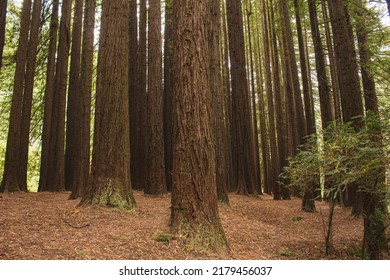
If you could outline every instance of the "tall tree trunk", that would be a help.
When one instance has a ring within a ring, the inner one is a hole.
[[[71,188],[72,192],[69,199],[74,199],[84,196],[88,186],[90,166],[90,153],[91,109],[91,98],[93,74],[94,37],[95,18],[96,0],[86,0],[85,3],[84,22],[84,26],[82,44],[80,85],[76,105],[76,137],[73,172],[73,179]]]
[[[138,140],[139,145],[137,149],[136,160],[138,167],[136,170],[136,176],[132,182],[134,182],[134,188],[140,190],[146,187],[146,160],[147,156],[146,152],[147,130],[146,132],[147,106],[147,94],[146,89],[147,75],[146,77],[147,69],[147,46],[146,48],[147,40],[147,13],[146,0],[140,0],[140,6],[139,35],[138,58],[137,62],[138,70],[138,82],[137,89],[138,89],[136,101],[138,105],[138,123],[137,127],[138,131]]]
[[[39,35],[39,29],[41,25],[41,20],[42,0],[34,0],[31,20],[30,35],[28,46],[26,68],[24,83],[23,103],[21,124],[20,129],[20,145],[19,150],[20,154],[19,165],[20,170],[19,179],[22,190],[27,190],[27,183],[28,161],[30,131],[32,107],[34,84],[35,73]]]
[[[256,191],[260,194],[262,194],[261,183],[260,163],[259,146],[259,141],[258,120],[257,116],[256,95],[256,91],[254,70],[253,53],[252,35],[251,30],[251,22],[250,17],[251,19],[252,11],[251,4],[247,1],[247,9],[246,13],[247,17],[247,25],[248,43],[249,53],[248,51],[250,70],[249,68],[251,80],[251,86],[252,92],[251,90],[252,112],[253,125],[254,137],[255,151],[256,173],[255,171],[256,179],[256,183],[257,189]]]
[[[214,108],[212,119],[214,123],[212,123],[214,135],[216,158],[216,173],[217,195],[219,201],[227,204],[229,203],[228,192],[228,171],[228,159],[225,139],[226,129],[224,119],[224,95],[222,83],[221,68],[220,34],[221,26],[221,0],[212,0],[210,6],[211,21],[209,29],[208,40],[210,67],[210,79],[209,81],[212,99],[213,108]]]
[[[307,67],[305,45],[303,34],[300,11],[298,0],[294,0],[294,7],[296,23],[299,51],[301,74],[302,85],[304,101],[304,106],[306,125],[306,131],[307,135],[315,134],[316,132],[314,110],[314,105],[312,101],[310,86],[309,81],[309,70]],[[311,185],[305,192],[302,201],[302,208],[304,211],[311,212],[315,211],[315,204],[314,200],[315,196],[315,190],[317,186]]]
[[[0,71],[1,73],[2,63],[3,53],[5,41],[6,25],[7,5],[8,0],[0,0]]]
[[[20,170],[19,166],[20,160],[20,129],[22,121],[23,94],[25,73],[28,48],[28,41],[30,25],[30,20],[31,0],[24,0],[23,2],[21,18],[21,26],[17,52],[16,55],[16,66],[14,78],[14,83],[12,101],[11,107],[9,128],[7,141],[5,162],[4,163],[4,173],[0,188],[0,192],[5,192],[26,191],[20,181]]]
[[[269,156],[269,150],[267,138],[268,132],[267,134],[266,119],[265,108],[264,93],[264,89],[263,85],[264,83],[262,61],[261,56],[262,50],[260,44],[260,39],[257,40],[256,53],[257,59],[255,60],[256,62],[257,92],[259,116],[260,135],[261,141],[261,162],[262,160],[261,168],[263,181],[264,192],[271,195],[272,191],[268,186],[268,177],[270,161]],[[259,30],[257,33],[260,34]]]
[[[174,136],[173,141],[173,182],[171,216],[170,222],[172,231],[187,237],[189,244],[197,248],[217,250],[226,247],[226,239],[220,221],[218,210],[215,168],[215,152],[212,134],[211,105],[211,95],[208,77],[209,69],[207,32],[210,21],[210,2],[204,1],[190,0],[185,2],[173,0],[174,28],[174,58],[173,62],[174,80],[173,125]]]
[[[268,182],[268,188],[273,192],[275,201],[276,200],[280,199],[280,192],[279,187],[277,183],[278,176],[277,169],[278,153],[277,148],[277,137],[276,135],[275,124],[274,95],[272,87],[271,63],[270,54],[270,46],[269,37],[270,39],[268,11],[264,0],[262,4],[263,18],[263,34],[264,56],[265,81],[265,86],[267,102],[269,130],[270,156],[269,154],[270,160]]]
[[[72,35],[71,60],[70,65],[69,86],[67,107],[66,136],[65,165],[65,189],[68,191],[72,191],[73,183],[74,177],[73,179],[77,149],[76,147],[78,140],[76,137],[78,127],[77,110],[78,95],[80,95],[80,73],[81,43],[83,8],[83,0],[75,0],[75,8],[73,20]]]
[[[162,48],[161,25],[161,11],[160,0],[149,0],[149,13],[148,62],[148,87],[147,110],[147,122],[148,136],[147,143],[148,147],[147,154],[147,160],[146,185],[144,191],[147,194],[159,195],[167,192],[165,173],[164,150],[163,127],[163,96],[162,73]]]
[[[295,119],[293,123],[292,129],[294,140],[294,145],[292,148],[291,155],[295,154],[295,150],[299,145],[303,144],[304,137],[307,135],[307,127],[304,115],[303,105],[301,92],[300,88],[298,72],[294,48],[293,37],[291,27],[290,17],[288,8],[287,1],[281,0],[279,1],[280,9],[280,13],[282,20],[282,33],[284,44],[283,48],[285,53],[286,65],[289,76],[290,90],[286,90],[289,95],[291,110],[292,115]],[[296,129],[298,127],[301,129]]]
[[[50,23],[50,39],[49,46],[47,63],[46,84],[44,98],[44,111],[43,122],[42,137],[41,160],[40,173],[38,191],[43,191],[48,189],[47,183],[48,175],[49,159],[50,139],[52,118],[54,90],[55,75],[56,55],[57,38],[58,28],[58,16],[59,2],[58,0],[54,0],[52,4],[52,11]]]
[[[351,122],[357,131],[358,130],[364,127],[363,113],[363,105],[357,66],[356,55],[354,48],[354,41],[352,36],[351,38],[349,23],[349,16],[343,1],[341,0],[328,0],[334,41],[336,60],[341,97],[342,113],[344,122]],[[352,184],[349,188],[349,193],[352,200],[352,210],[353,214],[358,215],[362,213],[362,193],[358,191],[358,188],[356,184]]]
[[[321,119],[323,128],[326,128],[330,122],[334,121],[334,117],[332,111],[331,99],[329,87],[328,78],[326,72],[325,57],[321,40],[321,36],[318,24],[318,20],[316,4],[316,0],[308,0],[311,30],[312,38],[314,46],[315,59],[316,63],[316,71],[318,83],[318,90],[320,99]]]
[[[165,0],[165,26],[164,55],[164,148],[165,170],[166,182],[168,191],[172,191],[172,123],[172,93],[173,89],[172,76],[173,45],[173,29],[173,17],[172,0]]]
[[[237,178],[235,183],[237,193],[242,194],[257,194],[258,186],[256,186],[256,162],[253,126],[251,121],[250,98],[248,88],[246,73],[244,39],[241,0],[227,0],[227,13],[229,37],[229,42],[231,69],[232,97],[232,103],[233,129],[232,134],[236,139],[233,148],[233,159],[236,163]]]
[[[333,41],[331,35],[330,25],[330,21],[326,4],[326,0],[321,0],[322,14],[323,14],[325,30],[326,40],[326,44],[328,51],[329,62],[330,66],[331,80],[332,91],[330,91],[333,96],[333,104],[332,111],[334,116],[334,120],[338,122],[342,121],[341,111],[340,96],[340,92],[339,83],[337,75],[337,69],[335,56],[334,51],[334,46]]]
[[[129,40],[128,22],[129,14],[129,2],[125,0],[102,0],[102,15],[99,50],[95,118],[91,182],[90,188],[82,200],[81,204],[94,204],[132,210],[136,205],[132,192],[130,174],[129,116],[128,75],[129,52],[128,48]]]
[[[224,53],[223,54],[223,71],[224,95],[225,95],[224,102],[225,111],[226,115],[225,120],[227,132],[226,133],[227,139],[225,139],[226,143],[226,154],[228,157],[228,168],[227,166],[229,176],[228,179],[228,192],[236,190],[233,182],[236,182],[237,175],[235,171],[236,162],[233,161],[233,151],[232,147],[234,146],[235,140],[232,133],[233,129],[232,130],[233,120],[232,113],[231,90],[231,84],[229,64],[229,40],[228,36],[227,25],[226,6],[225,1],[222,1],[222,28]]]
[[[139,140],[139,111],[138,100],[139,96],[138,91],[138,65],[137,61],[138,57],[138,37],[137,20],[138,22],[137,13],[137,0],[131,0],[129,6],[130,10],[129,25],[129,107],[130,129],[130,150],[131,158],[130,167],[132,182],[133,186],[137,185],[136,181],[137,175],[139,169],[138,158],[136,155],[140,145]]]
[[[54,91],[53,102],[52,119],[50,133],[50,145],[47,177],[47,189],[44,191],[61,191],[65,190],[65,180],[64,176],[65,158],[64,154],[65,134],[65,118],[66,96],[68,72],[68,63],[70,43],[71,34],[70,29],[72,0],[64,0],[62,3],[59,39],[57,62],[56,69]]]
[[[271,60],[272,72],[273,88],[275,104],[275,111],[277,138],[277,146],[278,154],[277,165],[275,166],[276,170],[274,172],[279,176],[282,168],[282,164],[284,164],[286,160],[288,152],[288,144],[287,133],[287,121],[285,117],[284,107],[286,103],[283,97],[283,92],[281,87],[280,66],[279,58],[278,43],[276,31],[276,25],[274,11],[273,7],[273,3],[271,0],[269,7],[269,22],[272,59]],[[279,199],[283,198],[288,199],[290,194],[286,188],[282,190],[280,186],[274,188],[274,198]]]

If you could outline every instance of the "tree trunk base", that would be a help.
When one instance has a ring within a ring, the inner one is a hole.
[[[206,221],[198,221],[197,223],[187,224],[184,222],[176,223],[172,224],[171,228],[173,233],[179,236],[184,237],[186,241],[186,245],[187,249],[192,250],[196,252],[203,253],[210,252],[222,252],[228,250],[228,243],[222,228],[219,222],[218,223]]]
[[[131,210],[137,207],[133,195],[129,186],[123,186],[119,180],[115,179],[110,179],[107,178],[103,179],[99,179],[95,181],[96,187],[95,185],[94,191],[86,195],[85,199],[81,201],[80,205],[87,205],[87,204],[104,206],[126,210]]]

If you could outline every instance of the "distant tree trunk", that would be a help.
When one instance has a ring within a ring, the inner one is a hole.
[[[75,0],[75,8],[73,20],[72,35],[71,60],[70,65],[69,86],[67,108],[66,131],[65,169],[65,189],[68,191],[72,191],[74,177],[74,169],[76,165],[75,160],[76,162],[77,144],[78,140],[76,137],[78,127],[77,110],[78,95],[80,95],[80,73],[81,43],[83,8],[83,0]]]
[[[232,147],[234,146],[235,140],[233,136],[232,122],[233,116],[232,118],[231,85],[230,73],[229,64],[229,41],[227,27],[226,10],[226,6],[225,1],[222,1],[222,28],[224,53],[223,54],[223,70],[224,98],[224,104],[226,116],[225,118],[226,128],[227,129],[226,134],[227,139],[225,139],[226,143],[226,152],[228,165],[227,167],[229,176],[228,179],[228,192],[236,190],[233,182],[235,182],[237,177],[236,168],[235,169],[236,164],[233,160],[233,151]]]
[[[265,111],[264,90],[263,86],[264,82],[263,75],[262,59],[260,54],[263,53],[261,49],[259,40],[257,40],[257,54],[258,59],[254,61],[256,61],[256,66],[257,88],[257,95],[259,115],[260,136],[261,140],[261,159],[262,163],[261,165],[261,169],[263,176],[263,180],[262,180],[264,188],[264,192],[270,195],[272,191],[268,186],[268,175],[269,171],[268,171],[270,163],[269,155],[269,151],[267,137],[266,116]]]
[[[20,156],[19,163],[20,173],[19,178],[22,190],[27,190],[28,155],[29,151],[30,130],[32,109],[33,96],[35,72],[37,56],[37,51],[39,36],[39,31],[41,24],[41,20],[42,0],[34,0],[30,28],[30,38],[29,38],[27,55],[26,70],[24,80],[24,88],[23,101],[22,116],[20,130],[20,146],[19,150]]]
[[[304,116],[302,97],[300,88],[298,72],[295,54],[293,38],[292,32],[289,12],[288,8],[287,1],[281,0],[279,1],[280,7],[280,13],[282,20],[282,33],[284,44],[283,48],[285,55],[286,69],[289,73],[289,78],[288,80],[290,88],[291,89],[286,91],[289,96],[290,111],[295,119],[293,122],[292,130],[294,139],[294,144],[292,148],[290,156],[295,154],[295,150],[299,145],[303,144],[303,140],[307,133],[307,129],[306,122]],[[301,129],[295,129],[299,127]]]
[[[9,0],[0,0],[0,71],[1,73],[2,63],[3,53],[5,41],[6,25],[7,4],[7,2]]]
[[[338,122],[342,121],[341,111],[340,96],[340,92],[339,83],[337,75],[337,69],[335,56],[334,51],[334,46],[333,41],[331,36],[330,23],[328,12],[326,4],[326,0],[321,0],[322,12],[324,20],[325,31],[326,39],[326,43],[328,50],[328,54],[330,67],[332,91],[329,92],[333,95],[333,104],[332,111],[334,116],[334,120]]]
[[[57,40],[58,26],[58,16],[59,2],[58,0],[54,0],[52,4],[52,11],[50,23],[50,39],[49,46],[47,63],[46,84],[44,98],[44,113],[43,120],[42,139],[41,158],[40,175],[39,182],[38,191],[48,190],[47,181],[48,178],[50,135],[52,119],[54,87],[55,77],[56,53]]]
[[[263,20],[263,33],[264,57],[265,83],[265,88],[267,101],[268,117],[269,129],[268,134],[270,149],[269,153],[270,163],[268,167],[269,171],[267,184],[269,189],[273,191],[274,199],[276,200],[280,199],[280,193],[279,186],[277,183],[278,170],[277,165],[278,160],[277,139],[275,125],[274,95],[272,85],[271,65],[270,48],[270,42],[269,22],[268,13],[265,1],[262,2]]]
[[[27,191],[21,183],[20,180],[20,136],[22,119],[23,95],[25,71],[28,51],[28,41],[30,25],[30,20],[31,0],[24,0],[22,8],[20,33],[17,52],[16,55],[16,66],[14,78],[14,83],[12,101],[11,107],[9,128],[7,141],[5,162],[4,163],[4,173],[0,188],[0,192],[6,192]]]
[[[129,6],[130,10],[129,25],[129,107],[130,129],[130,150],[131,158],[130,169],[132,181],[132,187],[137,185],[136,181],[137,175],[139,169],[138,158],[136,155],[140,145],[139,140],[139,111],[138,104],[139,100],[138,85],[138,62],[137,64],[138,56],[138,50],[137,9],[137,0],[131,0]]]
[[[165,0],[165,26],[164,55],[164,148],[165,170],[166,182],[168,191],[172,191],[172,122],[172,93],[173,89],[172,76],[173,43],[172,39],[173,33],[172,27],[173,25],[173,17],[172,0]]]
[[[357,131],[358,130],[364,127],[363,113],[363,105],[357,66],[356,55],[354,48],[354,40],[350,33],[349,18],[346,8],[342,0],[328,0],[330,12],[330,17],[332,26],[338,75],[340,89],[342,109],[343,119],[344,122],[351,122]],[[352,212],[354,215],[358,215],[362,213],[362,193],[358,191],[358,187],[353,183],[349,188],[349,195],[351,199],[352,207]]]
[[[283,98],[283,92],[281,86],[280,67],[278,46],[276,30],[276,25],[273,4],[271,0],[269,7],[269,19],[270,35],[272,58],[271,60],[273,87],[275,103],[276,128],[278,137],[277,138],[277,144],[278,156],[276,168],[275,172],[278,176],[280,174],[282,167],[286,160],[288,152],[288,148],[287,131],[287,122],[284,111],[285,101]],[[289,193],[287,188],[283,189],[279,187],[274,188],[274,199],[289,198]]]
[[[367,111],[371,111],[379,114],[378,102],[376,93],[375,82],[372,71],[372,56],[368,39],[368,31],[366,26],[368,18],[364,9],[366,8],[362,0],[357,3],[359,3],[359,7],[356,7],[357,11],[356,34],[358,42],[359,55],[360,59],[360,69],[362,80],[364,95],[365,107]]]
[[[246,73],[244,39],[241,0],[227,0],[227,13],[229,37],[229,42],[231,69],[232,97],[232,112],[233,120],[232,133],[235,138],[235,146],[233,146],[233,159],[236,163],[237,178],[235,183],[237,193],[242,194],[257,194],[258,186],[256,186],[256,162],[253,126],[251,122],[250,99],[248,88]]]
[[[305,46],[302,27],[301,18],[299,7],[298,0],[294,0],[294,6],[296,22],[300,61],[301,75],[303,93],[304,101],[304,106],[306,125],[306,129],[307,135],[315,134],[316,132],[315,120],[313,99],[311,95],[312,93],[310,88],[309,77],[309,70],[307,66]],[[302,201],[302,208],[304,211],[311,212],[315,211],[315,189],[317,188],[316,184],[309,187],[304,194]]]
[[[208,37],[208,41],[210,65],[210,86],[213,108],[214,109],[212,118],[213,122],[212,125],[214,134],[216,158],[216,173],[217,195],[219,201],[227,204],[229,203],[228,192],[228,171],[228,159],[225,138],[226,140],[226,129],[224,119],[224,95],[222,83],[221,68],[220,34],[221,26],[221,0],[212,0],[210,6],[211,19]]]
[[[195,249],[199,246],[203,249],[216,250],[226,248],[226,239],[223,231],[218,213],[217,193],[215,169],[215,153],[212,135],[211,104],[211,95],[208,77],[209,69],[209,58],[207,38],[208,34],[207,30],[210,23],[210,2],[204,1],[190,0],[185,2],[173,0],[174,28],[174,58],[173,62],[174,91],[173,114],[173,182],[171,216],[170,223],[172,231],[186,237],[188,241]]]
[[[162,73],[162,48],[161,25],[161,11],[160,0],[149,0],[149,14],[148,61],[148,87],[147,110],[147,149],[147,160],[146,183],[144,190],[145,194],[160,195],[167,192],[165,173],[164,150],[163,127],[163,96]]]
[[[84,196],[88,186],[90,166],[90,148],[91,98],[93,74],[94,37],[95,18],[96,0],[85,0],[84,24],[83,37],[82,41],[81,70],[79,92],[77,97],[76,108],[76,125],[75,134],[76,138],[75,155],[73,170],[72,192],[69,199],[74,199]]]
[[[142,190],[146,186],[147,152],[146,154],[147,129],[146,131],[147,126],[146,122],[147,118],[147,94],[146,89],[147,75],[146,77],[147,69],[147,46],[146,48],[147,40],[147,13],[146,0],[140,0],[140,6],[139,35],[138,58],[137,64],[138,68],[138,83],[137,87],[138,91],[136,101],[138,105],[138,123],[137,127],[138,131],[138,142],[139,144],[136,155],[132,155],[137,157],[136,161],[138,164],[136,171],[136,176],[133,181],[135,189]]]
[[[65,140],[65,118],[66,96],[68,72],[68,63],[70,43],[71,34],[70,29],[72,0],[66,0],[62,1],[59,41],[55,79],[52,117],[50,133],[50,145],[47,177],[47,189],[44,191],[65,191],[65,186],[64,170],[65,164],[64,148]]]
[[[251,27],[251,22],[250,18],[252,14],[251,8],[251,4],[247,2],[247,9],[246,13],[247,17],[247,24],[248,42],[249,54],[248,52],[249,60],[251,81],[251,85],[252,91],[251,90],[252,112],[253,126],[254,136],[255,148],[255,153],[256,173],[255,171],[256,179],[256,184],[257,188],[256,191],[260,194],[262,194],[261,184],[260,161],[259,148],[260,150],[259,143],[258,118],[257,119],[256,93],[255,78],[254,74],[255,70],[254,71],[253,52],[252,36]]]
[[[334,117],[332,111],[331,99],[328,80],[326,70],[325,57],[321,40],[321,35],[319,30],[317,13],[316,4],[316,0],[308,0],[310,20],[311,27],[311,31],[314,47],[315,58],[316,64],[316,69],[318,84],[318,90],[320,99],[321,119],[323,128],[326,128],[330,122],[334,121]]]
[[[128,49],[129,39],[128,23],[129,13],[129,2],[125,0],[102,0],[102,19],[101,24],[97,78],[96,104],[91,179],[90,187],[82,200],[81,204],[94,204],[132,210],[136,205],[131,189],[130,170],[129,116],[128,89],[129,85],[128,80],[128,59],[129,53]]]

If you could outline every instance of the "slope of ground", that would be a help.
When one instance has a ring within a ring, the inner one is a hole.
[[[138,207],[136,211],[128,212],[94,206],[77,208],[78,201],[67,200],[69,193],[10,193],[0,194],[0,259],[135,259],[295,259],[357,259],[362,237],[362,219],[353,218],[348,209],[336,208],[334,224],[334,237],[335,253],[329,256],[324,254],[324,233],[322,217],[327,221],[328,207],[325,203],[317,203],[317,213],[305,213],[300,210],[300,200],[295,198],[290,201],[274,201],[268,196],[263,196],[259,199],[245,196],[230,195],[231,206],[220,205],[220,215],[225,232],[229,241],[230,251],[225,254],[197,253],[185,247],[182,239],[178,237],[169,238],[170,196],[160,197],[145,196],[140,192],[134,192]]]

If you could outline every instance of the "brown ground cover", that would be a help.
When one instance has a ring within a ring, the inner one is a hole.
[[[151,197],[135,190],[135,196],[138,206],[137,210],[128,212],[94,206],[88,207],[76,207],[79,201],[68,200],[69,193],[10,193],[0,194],[0,259],[36,259],[40,260],[57,259],[166,259],[335,259],[357,259],[362,240],[362,219],[351,217],[349,209],[336,208],[334,223],[334,237],[335,253],[329,256],[324,253],[324,234],[322,216],[327,220],[328,210],[327,204],[317,202],[317,213],[306,213],[300,210],[300,199],[294,198],[290,201],[273,201],[270,196],[261,196],[261,199],[230,194],[230,206],[220,206],[220,214],[226,235],[229,241],[230,251],[225,254],[202,253],[194,251],[186,247],[182,238],[175,236],[169,241],[164,239],[169,233],[170,197]],[[158,237],[163,239],[157,242]]]

